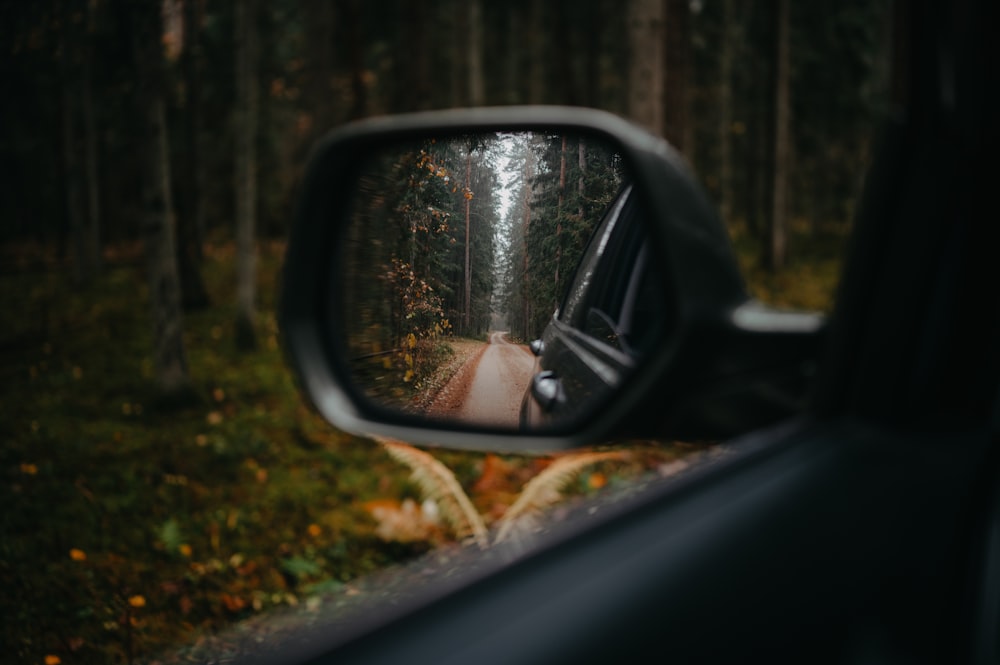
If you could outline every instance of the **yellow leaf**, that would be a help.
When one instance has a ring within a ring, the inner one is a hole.
[[[607,483],[607,479],[605,475],[599,472],[595,472],[590,474],[587,480],[587,484],[590,489],[599,489],[604,487]]]
[[[72,548],[69,553],[72,560],[77,561],[83,561],[87,559],[87,555],[84,551],[76,548]]]
[[[314,523],[313,523],[308,526],[307,530],[309,535],[313,537],[318,537],[323,532],[320,526]]]
[[[58,665],[61,663],[61,659],[55,655],[50,654],[46,655],[44,661],[45,665]]]
[[[411,349],[415,348],[416,344],[416,339],[413,333],[408,334],[407,342],[410,349]]]
[[[134,595],[130,597],[129,596],[128,601],[129,605],[136,608],[140,608],[146,606],[146,599],[141,595]]]
[[[404,382],[408,382],[412,380],[414,375],[413,371],[411,370],[407,370],[403,378]]]

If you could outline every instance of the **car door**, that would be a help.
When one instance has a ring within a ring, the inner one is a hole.
[[[626,187],[615,199],[593,235],[557,310],[534,348],[538,357],[537,372],[525,397],[522,409],[522,424],[527,427],[541,427],[572,419],[598,403],[626,379],[646,345],[659,336],[668,312],[661,307],[663,286],[661,277],[648,258],[645,222],[631,187]]]

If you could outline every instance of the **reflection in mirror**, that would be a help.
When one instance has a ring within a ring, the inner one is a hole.
[[[609,233],[594,232],[614,226],[607,218],[620,215],[628,176],[620,155],[592,137],[539,132],[517,132],[434,137],[389,146],[368,155],[360,165],[334,282],[339,298],[338,326],[356,389],[379,406],[429,418],[504,429],[559,425],[558,403],[574,398],[560,382],[567,378],[572,386],[587,381],[572,364],[560,368],[555,360],[569,352],[566,345],[553,337],[553,318],[574,280],[581,257],[595,255],[593,243],[614,244]],[[597,368],[595,378],[605,389],[587,386],[587,396],[606,395],[612,384],[635,360],[618,345],[609,345],[606,353],[585,352],[583,362],[592,366],[614,361],[615,369]],[[616,330],[618,311],[601,313],[603,327]],[[537,359],[527,344],[545,336],[544,350]],[[535,398],[544,382],[545,405]],[[530,414],[542,410],[548,414],[541,420]],[[614,279],[627,287],[628,277]],[[594,274],[594,265],[580,269]]]

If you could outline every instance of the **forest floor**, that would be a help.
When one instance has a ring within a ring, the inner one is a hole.
[[[130,663],[200,641],[246,619],[313,602],[316,597],[350,595],[375,572],[455,544],[441,529],[426,538],[395,536],[375,516],[373,505],[397,517],[422,497],[407,468],[397,463],[376,443],[334,430],[306,405],[282,356],[274,310],[283,245],[265,242],[260,246],[258,349],[249,353],[236,350],[235,269],[231,243],[207,245],[203,273],[212,306],[185,315],[184,335],[195,398],[183,404],[163,404],[154,390],[146,282],[138,246],[108,250],[103,274],[87,286],[73,286],[68,267],[42,248],[4,246],[0,287],[0,499],[5,507],[0,518],[0,638],[6,658],[29,663]],[[433,455],[451,469],[488,524],[495,520],[550,459],[435,450]],[[582,496],[627,484],[685,453],[688,449],[636,443],[628,462],[602,463],[580,475],[568,494]]]
[[[68,267],[39,246],[0,247],[0,503],[0,602],[2,659],[31,663],[132,663],[203,641],[231,626],[297,607],[313,607],[317,598],[347,599],[397,565],[452,551],[458,545],[439,529],[422,538],[392,531],[376,514],[407,517],[406,507],[423,499],[409,472],[374,442],[349,436],[330,427],[304,403],[280,350],[274,309],[283,245],[260,244],[258,350],[240,353],[235,346],[235,266],[231,242],[207,245],[203,273],[212,306],[185,315],[185,339],[195,399],[183,404],[162,404],[153,387],[147,289],[139,246],[111,248],[103,274],[87,286],[73,286]],[[793,239],[798,256],[782,274],[770,275],[756,268],[754,245],[737,233],[734,242],[754,294],[774,303],[829,312],[839,260],[827,238],[813,254],[807,241]],[[553,460],[438,450],[433,455],[451,469],[488,525],[496,523],[524,486]],[[568,494],[580,497],[636,485],[636,479],[665,469],[698,448],[639,441],[626,462],[600,463],[579,476]],[[448,366],[461,367],[483,342],[457,340]],[[408,585],[410,574],[389,576],[395,589]]]
[[[447,359],[439,365],[426,377],[422,379],[411,400],[412,409],[417,413],[427,413],[449,384],[456,379],[458,374],[486,349],[483,341],[464,338],[452,338],[444,341],[452,352]]]
[[[752,295],[769,304],[781,307],[827,313],[832,312],[835,292],[848,243],[849,227],[842,225],[812,227],[807,220],[797,219],[791,223],[787,240],[787,262],[781,270],[773,273],[761,266],[762,244],[740,221],[728,225],[740,267]]]

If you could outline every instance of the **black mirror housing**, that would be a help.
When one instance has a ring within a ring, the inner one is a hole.
[[[323,416],[345,431],[457,448],[519,452],[565,449],[622,436],[701,439],[733,435],[789,415],[800,409],[820,341],[823,320],[812,314],[777,312],[751,300],[747,294],[725,229],[682,159],[666,142],[611,114],[587,109],[554,107],[509,107],[432,112],[366,120],[333,131],[313,151],[286,253],[279,314],[284,347],[308,397]],[[381,409],[353,385],[336,318],[326,316],[330,303],[339,297],[329,275],[346,222],[359,162],[365,155],[391,144],[432,136],[517,131],[571,132],[612,145],[627,162],[635,193],[647,212],[650,260],[657,265],[672,322],[651,345],[648,355],[600,408],[562,428],[513,434],[485,427],[436,421]]]

